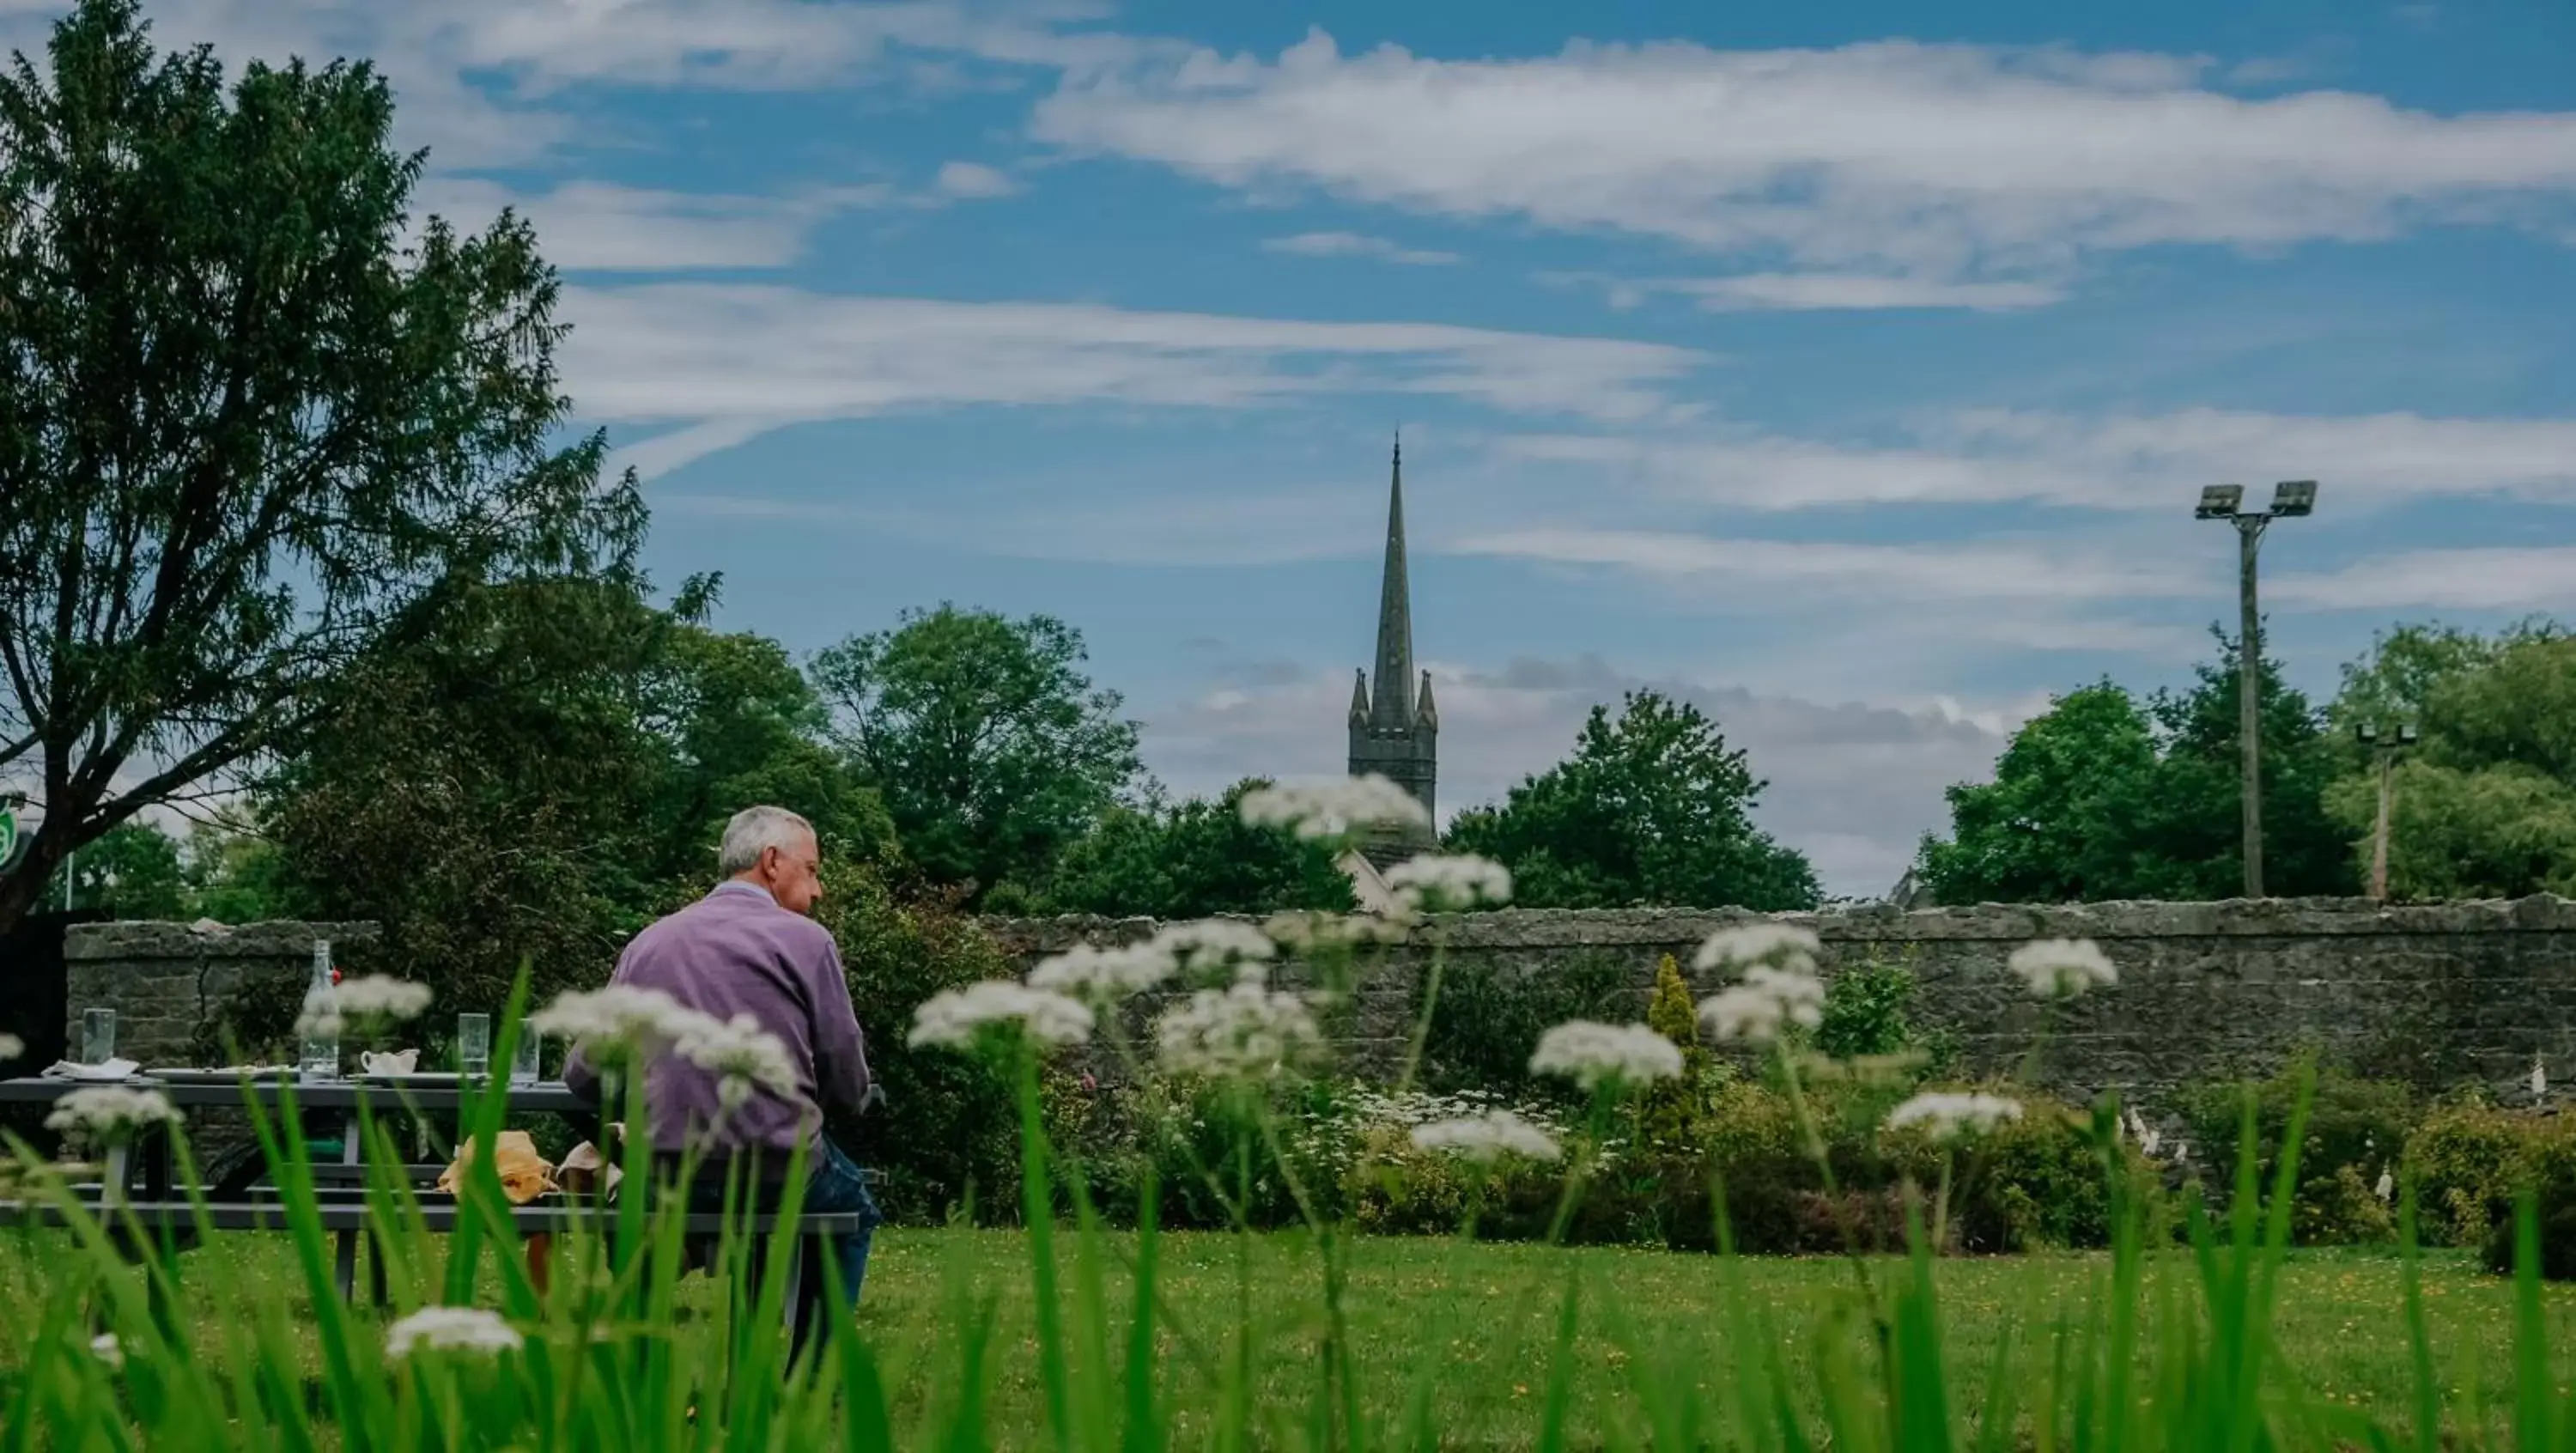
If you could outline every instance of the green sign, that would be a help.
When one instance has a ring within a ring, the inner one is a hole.
[[[18,826],[13,805],[0,801],[0,867],[6,867],[14,861],[18,835]]]

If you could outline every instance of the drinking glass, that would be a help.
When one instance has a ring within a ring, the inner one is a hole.
[[[510,1081],[514,1085],[531,1085],[539,1082],[541,1036],[533,1029],[523,1024],[515,1046]]]
[[[109,1008],[90,1008],[83,1011],[82,1062],[91,1065],[101,1065],[114,1057],[116,1045],[116,1011]]]
[[[491,1023],[489,1015],[480,1013],[459,1014],[457,1025],[457,1048],[458,1068],[466,1077],[480,1077],[488,1072],[491,1046]]]

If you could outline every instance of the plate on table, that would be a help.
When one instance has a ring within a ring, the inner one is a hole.
[[[175,1085],[218,1085],[292,1078],[297,1072],[290,1066],[234,1066],[215,1068],[157,1068],[147,1072],[147,1077],[158,1082]]]

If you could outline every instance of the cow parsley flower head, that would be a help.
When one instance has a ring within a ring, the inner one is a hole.
[[[1265,963],[1276,957],[1279,948],[1267,934],[1249,924],[1229,919],[1205,919],[1168,924],[1156,932],[1150,944],[1189,972],[1214,972],[1233,965]]]
[[[1294,994],[1270,989],[1258,978],[1245,978],[1224,989],[1202,989],[1165,1012],[1157,1025],[1157,1043],[1162,1064],[1174,1073],[1220,1079],[1268,1079],[1293,1070],[1321,1044],[1321,1034],[1307,1003]]]
[[[2536,1054],[2529,1080],[2530,1089],[2535,1101],[2544,1098],[2547,1092],[2547,1079],[2543,1058]]]
[[[2010,969],[2026,981],[2032,993],[2044,997],[2078,995],[2093,987],[2116,985],[2118,971],[2099,947],[2090,940],[2051,939],[2031,942],[2014,951],[2007,962]]]
[[[1430,814],[1420,801],[1385,777],[1373,774],[1330,783],[1260,787],[1244,794],[1238,808],[1246,825],[1282,827],[1305,839],[1338,839],[1374,827],[1431,827]]]
[[[1891,1109],[1884,1124],[1890,1129],[1920,1128],[1935,1141],[1950,1141],[1991,1131],[2002,1123],[2020,1118],[2023,1107],[2015,1100],[1984,1093],[1952,1093],[1922,1092]]]
[[[519,1349],[523,1344],[522,1334],[493,1312],[474,1308],[433,1306],[420,1309],[392,1324],[387,1331],[387,1355],[400,1360],[424,1349],[467,1352],[488,1356]]]
[[[428,986],[380,975],[365,975],[308,990],[295,1029],[299,1037],[336,1037],[345,1032],[349,1024],[413,1019],[427,1008],[433,994]]]
[[[1746,970],[1744,981],[1704,1000],[1699,1008],[1702,1021],[1720,1040],[1738,1039],[1753,1043],[1769,1042],[1787,1023],[1812,1028],[1821,1023],[1824,987],[1803,965],[1810,962],[1800,953],[1789,968],[1759,961]]]
[[[1530,1062],[1531,1072],[1569,1077],[1587,1091],[1638,1087],[1654,1081],[1678,1077],[1683,1067],[1682,1051],[1669,1040],[1643,1023],[1619,1026],[1587,1021],[1571,1021],[1551,1027],[1542,1035]]]
[[[25,1053],[25,1046],[21,1039],[13,1035],[0,1033],[0,1063],[19,1058]]]
[[[1110,1004],[1155,987],[1172,975],[1178,965],[1172,953],[1157,943],[1147,942],[1102,949],[1085,943],[1041,960],[1026,976],[1026,984],[1033,989],[1063,994],[1096,1005]]]
[[[1389,867],[1383,878],[1400,905],[1409,912],[1463,911],[1483,904],[1502,905],[1512,898],[1511,873],[1501,864],[1476,855],[1425,854]]]
[[[990,980],[939,993],[918,1007],[907,1043],[913,1047],[936,1046],[964,1051],[974,1049],[995,1035],[1017,1033],[1041,1048],[1079,1045],[1090,1037],[1096,1020],[1091,1008],[1062,993],[1005,980]]]
[[[1702,972],[1766,964],[1812,976],[1815,956],[1821,948],[1817,934],[1803,927],[1767,920],[1718,931],[1704,939],[1693,959],[1695,969]]]
[[[2375,1197],[2385,1203],[2392,1199],[2395,1189],[2395,1184],[2392,1171],[2384,1167],[2374,1187]]]
[[[798,1067],[782,1040],[762,1027],[758,1019],[746,1013],[721,1022],[703,1014],[691,1014],[698,1023],[684,1025],[674,1050],[688,1061],[720,1076],[720,1093],[738,1104],[754,1085],[781,1099],[797,1099],[802,1088]]]
[[[108,1085],[78,1088],[58,1098],[44,1127],[59,1132],[81,1131],[109,1142],[121,1142],[148,1126],[181,1123],[182,1115],[160,1091]]]
[[[1562,1156],[1561,1146],[1551,1135],[1511,1111],[1498,1109],[1474,1116],[1428,1122],[1412,1127],[1408,1140],[1420,1150],[1446,1152],[1476,1164],[1489,1165],[1509,1155],[1542,1162],[1553,1162]]]
[[[596,1063],[648,1059],[706,1032],[711,1017],[683,1007],[662,991],[612,983],[594,991],[566,993],[527,1019],[526,1031],[570,1039]]]
[[[121,1371],[125,1365],[126,1359],[119,1337],[113,1331],[97,1334],[90,1342],[90,1350],[94,1357],[112,1371]]]
[[[1276,914],[1265,923],[1262,932],[1276,943],[1292,951],[1309,951],[1320,948],[1329,949],[1365,943],[1389,943],[1401,941],[1407,932],[1401,923],[1366,915],[1347,915],[1313,911],[1298,911]]]

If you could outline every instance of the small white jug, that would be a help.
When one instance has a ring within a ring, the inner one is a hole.
[[[417,1063],[419,1052],[416,1048],[390,1052],[361,1052],[360,1059],[363,1071],[370,1075],[406,1075],[412,1073]]]

